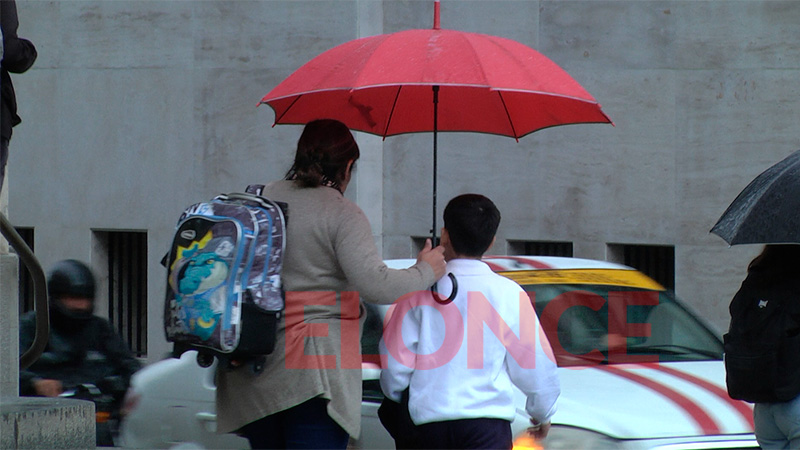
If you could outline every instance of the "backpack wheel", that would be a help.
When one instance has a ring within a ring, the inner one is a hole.
[[[213,356],[208,354],[202,353],[198,353],[197,356],[197,361],[198,365],[204,368],[208,368],[209,367],[213,364],[214,358]]]

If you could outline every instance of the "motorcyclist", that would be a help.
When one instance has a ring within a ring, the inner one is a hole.
[[[93,314],[96,288],[95,278],[88,265],[76,260],[64,260],[55,264],[49,273],[47,282],[50,310],[50,334],[48,343],[41,357],[28,368],[20,371],[20,395],[54,397],[87,385],[95,387],[106,397],[111,397],[112,411],[117,411],[129,384],[132,374],[142,366],[132,354],[127,345],[115,331],[109,321]],[[27,351],[34,339],[36,326],[35,312],[31,311],[20,318],[20,353]]]

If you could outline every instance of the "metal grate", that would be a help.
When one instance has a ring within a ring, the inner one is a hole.
[[[147,234],[143,232],[106,232],[107,243],[108,279],[108,309],[109,319],[128,344],[135,355],[141,357],[146,356],[147,350]]]
[[[26,312],[34,310],[34,288],[31,274],[26,265],[20,260],[18,268],[18,285],[19,313],[21,315]],[[32,251],[34,251],[34,228],[15,227],[16,231]]]
[[[573,257],[573,244],[570,242],[538,242],[532,241],[530,242],[525,242],[525,254],[528,255],[551,256]]]
[[[620,262],[634,268],[644,273],[658,282],[666,288],[673,291],[675,287],[675,250],[673,246],[648,245],[617,244],[612,246],[615,253],[622,258],[615,258]]]
[[[573,243],[560,241],[509,241],[509,254],[540,256],[550,256],[573,257]]]

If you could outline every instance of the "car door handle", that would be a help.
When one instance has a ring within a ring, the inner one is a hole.
[[[205,412],[200,412],[196,414],[196,418],[201,421],[208,422],[215,422],[216,420],[216,415],[215,413]]]
[[[209,412],[198,412],[195,416],[198,421],[202,423],[202,427],[207,431],[211,433],[216,433],[216,414]]]

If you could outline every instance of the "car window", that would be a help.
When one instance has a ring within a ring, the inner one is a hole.
[[[530,284],[522,285],[532,299],[544,330],[553,348],[559,366],[584,365],[588,362],[598,363],[632,362],[623,356],[647,357],[654,362],[721,360],[723,351],[722,343],[717,335],[707,327],[669,292],[610,285]],[[383,328],[383,315],[389,306],[364,303],[366,314],[361,341],[361,349],[365,361],[378,363],[379,345]],[[376,397],[382,396],[377,382],[365,382],[365,396]]]
[[[662,362],[695,360],[721,360],[723,349],[719,338],[682,305],[668,292],[604,285],[523,285],[532,300],[545,332],[554,350],[559,366],[582,364],[588,359],[601,363],[632,362],[630,358],[626,361],[624,355],[646,355],[653,362]]]
[[[382,336],[383,328],[383,317],[378,305],[362,302],[366,313],[366,317],[364,321],[361,338],[361,355],[379,355],[379,343]]]
[[[361,338],[361,353],[364,362],[379,364],[379,344],[383,331],[383,321],[380,307],[367,303],[363,303],[366,313]],[[363,376],[362,381],[363,401],[379,403],[383,400],[384,396],[377,378],[369,376]]]

